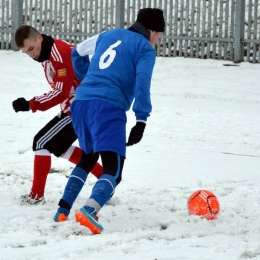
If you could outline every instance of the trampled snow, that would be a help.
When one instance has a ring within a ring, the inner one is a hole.
[[[122,181],[112,199],[99,213],[99,220],[106,230],[100,235],[91,235],[88,229],[75,222],[73,213],[84,204],[96,180],[94,176],[89,175],[88,179],[73,207],[68,221],[63,223],[54,223],[53,218],[73,165],[65,160],[53,157],[52,170],[48,177],[45,194],[47,204],[33,207],[19,205],[19,196],[29,192],[32,183],[33,163],[32,141],[35,134],[60,111],[58,106],[46,112],[23,112],[15,113],[12,107],[12,101],[22,96],[28,100],[35,96],[48,92],[50,88],[45,79],[41,65],[20,52],[0,51],[1,120],[0,161],[0,259],[38,259],[60,259],[163,260],[215,260],[260,259],[260,108],[259,64],[242,63],[237,66],[223,66],[224,64],[235,65],[231,62],[221,61],[178,58],[157,58],[153,76],[151,92],[153,107],[142,141],[133,147],[128,147]],[[186,206],[187,198],[197,189],[206,189],[211,191],[218,197],[221,209],[217,218],[211,221],[189,215]],[[133,112],[128,111],[127,135],[136,122]]]

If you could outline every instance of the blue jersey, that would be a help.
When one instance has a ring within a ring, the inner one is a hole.
[[[75,100],[102,100],[128,111],[134,99],[133,109],[138,121],[146,121],[152,109],[150,97],[150,87],[152,74],[156,56],[155,51],[147,39],[143,35],[129,30],[119,29],[115,29],[100,34],[96,36],[92,37],[81,43],[73,50],[72,57],[73,64],[76,75],[80,79],[84,78],[80,85],[76,91],[76,96]],[[94,54],[90,63],[88,55]]]

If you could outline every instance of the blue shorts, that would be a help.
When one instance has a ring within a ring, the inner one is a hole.
[[[74,100],[71,106],[71,113],[72,123],[79,140],[79,144],[82,150],[86,153],[90,153],[92,150],[97,153],[104,151],[111,151],[123,156],[124,158],[126,155],[126,114],[124,110],[111,104],[104,101],[98,100]]]

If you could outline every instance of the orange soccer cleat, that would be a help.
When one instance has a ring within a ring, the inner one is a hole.
[[[83,206],[80,210],[75,213],[75,218],[77,223],[78,222],[82,225],[87,226],[85,227],[89,228],[93,235],[94,234],[102,234],[100,233],[104,230],[102,226],[98,223],[97,218],[96,216],[88,212],[86,208],[84,207]]]
[[[64,213],[60,213],[58,211],[54,217],[54,221],[57,222],[64,222],[64,221],[68,220],[68,215],[67,217]]]

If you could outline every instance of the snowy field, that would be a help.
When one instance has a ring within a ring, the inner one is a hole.
[[[153,111],[150,117],[141,143],[127,149],[127,157],[123,174],[123,179],[111,201],[99,212],[99,220],[106,230],[103,234],[94,236],[84,227],[75,222],[73,213],[83,205],[97,179],[90,175],[88,180],[73,207],[68,222],[56,223],[52,220],[73,165],[62,159],[53,158],[52,172],[48,177],[45,195],[47,204],[41,206],[29,207],[19,205],[19,196],[30,191],[33,168],[33,153],[31,149],[33,137],[47,122],[59,112],[59,106],[48,111],[35,113],[25,112],[14,113],[11,102],[20,96],[29,99],[50,90],[45,80],[41,65],[20,52],[0,51],[0,65],[1,107],[2,114],[0,134],[0,235],[0,260],[30,259],[39,260],[50,259],[61,260],[65,259],[158,260],[217,260],[260,259],[260,99],[259,64],[242,63],[237,66],[222,66],[233,62],[177,58],[157,58],[152,83],[152,91]],[[216,219],[209,221],[188,214],[186,204],[188,197],[198,189],[206,189],[212,191],[218,197],[221,207],[221,211]],[[129,110],[127,130],[128,134],[135,121],[134,114]]]

